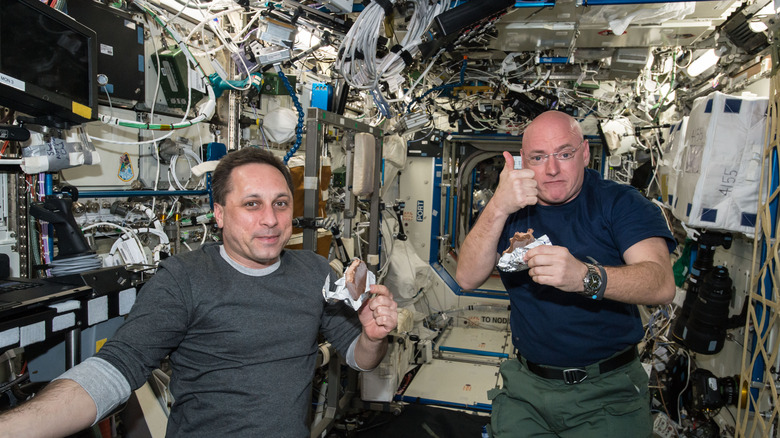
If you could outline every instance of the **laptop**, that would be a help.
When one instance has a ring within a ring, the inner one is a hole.
[[[71,285],[47,281],[47,279],[36,279],[14,278],[10,277],[5,279],[0,280],[0,318],[9,314],[31,309],[38,306],[46,305],[55,301],[60,301],[73,297],[89,290],[90,288],[86,286],[78,287]]]

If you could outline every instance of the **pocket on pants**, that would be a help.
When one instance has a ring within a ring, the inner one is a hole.
[[[488,398],[492,403],[491,418],[490,437],[501,436],[505,433],[509,432],[511,426],[507,425],[507,420],[511,421],[511,418],[504,418],[504,412],[507,411],[508,406],[507,405],[510,401],[507,392],[504,388],[493,388],[487,392]]]
[[[609,414],[613,416],[618,416],[627,415],[636,412],[645,407],[645,403],[643,399],[636,398],[630,400],[607,404],[603,406],[604,410]]]
[[[617,434],[613,436],[632,436],[639,437],[652,436],[652,418],[650,414],[650,401],[647,375],[640,365],[633,365],[621,373],[618,380],[623,387],[615,391],[619,396],[603,406],[604,411],[610,416],[610,426]]]
[[[490,433],[492,438],[513,438],[526,436],[529,429],[529,422],[528,403],[523,400],[519,400],[515,398],[504,388],[496,388],[488,391],[488,398],[492,401],[491,424]]]

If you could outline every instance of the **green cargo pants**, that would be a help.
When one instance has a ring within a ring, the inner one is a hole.
[[[491,436],[495,438],[557,437],[566,438],[640,438],[652,436],[652,418],[650,412],[650,397],[648,387],[648,377],[638,359],[605,374],[587,378],[579,384],[567,384],[561,380],[541,378],[528,370],[522,359],[508,359],[501,364],[500,371],[503,381],[503,388],[497,388],[488,392],[488,396],[492,401]]]

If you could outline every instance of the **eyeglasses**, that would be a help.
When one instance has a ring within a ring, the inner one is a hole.
[[[548,154],[541,154],[528,156],[525,161],[531,166],[536,166],[540,165],[544,163],[552,156],[559,161],[567,161],[572,159],[583,144],[585,140],[584,138],[578,145],[577,147],[570,147],[554,153]]]

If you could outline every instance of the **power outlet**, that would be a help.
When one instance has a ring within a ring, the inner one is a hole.
[[[653,430],[655,437],[664,438],[676,438],[678,435],[672,422],[665,414],[660,413],[655,415]]]

